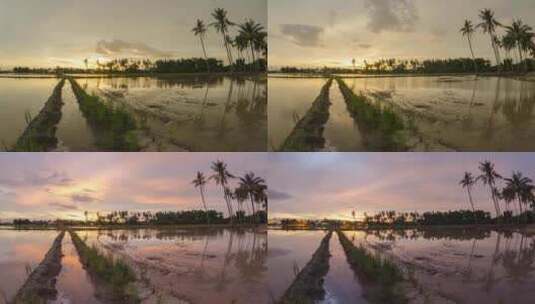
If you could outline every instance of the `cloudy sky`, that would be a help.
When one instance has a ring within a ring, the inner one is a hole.
[[[91,212],[121,210],[176,210],[201,208],[199,192],[190,184],[198,170],[210,175],[210,162],[219,159],[227,162],[229,170],[236,175],[242,175],[250,170],[261,176],[266,177],[265,154],[255,153],[125,153],[1,153],[0,161],[0,220],[22,217],[54,219],[58,217],[70,219],[82,219],[84,210]],[[224,212],[226,208],[219,187],[212,183],[207,186],[207,203],[209,207]]]
[[[330,218],[351,219],[351,210],[355,210],[360,218],[364,212],[371,214],[383,210],[414,211],[443,210],[469,208],[466,192],[457,184],[466,170],[478,174],[478,162],[488,160],[495,162],[497,171],[505,176],[510,176],[513,170],[521,170],[524,174],[535,178],[535,154],[523,154],[505,153],[501,154],[483,153],[273,153],[269,155],[270,163],[268,176],[271,195],[269,210],[270,218],[292,217],[299,218]],[[488,189],[479,186],[474,189],[474,201],[477,208],[489,211],[493,211],[488,194]]]
[[[369,62],[381,58],[436,58],[470,56],[466,41],[458,32],[466,19],[478,23],[478,11],[483,8],[489,8],[494,10],[499,21],[509,25],[515,17],[535,27],[535,7],[532,0],[354,0],[269,0],[269,63],[272,68],[289,65],[314,67],[327,66],[349,67],[353,57],[360,66],[366,58]],[[474,38],[474,51],[478,57],[491,58],[490,37],[479,33]]]
[[[142,57],[159,58],[168,56],[179,57],[201,56],[202,52],[198,38],[190,32],[198,18],[209,24],[213,18],[209,15],[214,9],[220,7],[228,10],[231,21],[238,23],[250,18],[267,26],[267,4],[266,0],[113,0],[93,0],[89,1],[77,0],[2,0],[0,5],[0,68],[8,68],[18,65],[49,67],[62,66],[83,67],[83,58],[88,58],[92,64],[98,59],[104,61],[109,58],[138,56]],[[223,59],[224,53],[221,47],[221,37],[211,28],[206,43],[209,56]]]

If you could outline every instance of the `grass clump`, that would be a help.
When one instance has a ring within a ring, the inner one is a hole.
[[[338,231],[338,236],[341,244],[346,255],[347,260],[356,275],[360,277],[364,283],[365,295],[371,303],[389,303],[396,304],[407,303],[407,300],[398,286],[404,279],[403,274],[397,265],[391,262],[387,259],[380,256],[371,254],[367,249],[362,246],[356,246],[347,238],[343,232]]]
[[[87,94],[78,84],[74,79],[70,78],[71,85],[74,93],[78,101],[80,109],[93,129],[97,134],[97,140],[96,145],[102,149],[114,151],[139,151],[136,135],[133,133],[137,128],[136,122],[129,112],[122,108],[113,106],[102,101],[99,96]]]
[[[360,128],[367,140],[367,144],[370,149],[376,150],[401,151],[406,150],[405,141],[405,131],[407,127],[401,117],[395,113],[391,106],[376,104],[372,104],[368,98],[361,93],[357,95],[348,87],[342,79],[337,78],[338,85],[345,100],[347,109]]]
[[[97,281],[105,284],[106,293],[103,297],[112,299],[116,301],[123,301],[126,303],[139,303],[139,299],[133,284],[136,280],[136,276],[133,270],[127,264],[120,260],[115,259],[110,255],[104,255],[99,249],[94,246],[88,247],[75,232],[70,232],[73,243],[79,255],[81,262],[88,271],[91,276],[95,277]]]

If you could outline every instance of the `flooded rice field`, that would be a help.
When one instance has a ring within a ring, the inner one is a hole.
[[[425,147],[418,146],[418,150],[435,151],[531,151],[535,149],[535,122],[534,113],[535,99],[535,83],[509,78],[465,76],[445,77],[363,77],[342,79],[356,95],[364,94],[372,104],[392,106],[393,110],[403,118],[407,127],[411,129],[409,141],[425,141]],[[294,77],[270,77],[269,118],[269,141],[277,148],[296,124],[293,113],[305,113],[327,79],[316,78],[308,79]],[[330,119],[325,126],[324,136],[326,141],[326,150],[345,151],[366,151],[367,147],[362,142],[361,134],[348,115],[344,99],[339,96],[337,86],[332,85],[330,95]]]
[[[146,287],[154,293],[145,300],[148,304],[152,298],[163,299],[163,303],[237,303],[249,303],[252,298],[258,303],[268,303],[268,294],[266,289],[267,271],[267,234],[265,230],[191,229],[178,229],[166,230],[145,229],[139,230],[81,231],[77,233],[88,245],[92,244],[116,256],[122,257],[138,271],[147,285]]]
[[[326,82],[326,79],[311,79],[275,78],[270,77],[268,81],[269,83],[268,94],[269,98],[268,107],[268,123],[269,127],[268,134],[268,148],[272,151],[279,148],[297,123],[306,113],[314,100],[318,95],[322,87]]]
[[[36,231],[38,230],[24,231],[19,231],[7,229],[0,229],[0,303],[7,303],[8,300],[12,300],[19,289],[24,283],[29,275],[41,261],[49,249],[54,239],[57,235],[57,231],[48,230]]]
[[[137,281],[134,289],[141,303],[248,303],[254,298],[257,303],[268,303],[267,278],[267,232],[263,229],[205,229],[79,230],[75,232],[89,247],[95,246],[104,254],[123,261],[135,270]],[[40,264],[59,232],[54,230],[41,231],[35,230],[27,231],[0,229],[0,303],[11,301],[36,266]],[[110,303],[105,289],[110,288],[88,273],[83,265],[69,233],[66,233],[62,241],[61,252],[61,270],[55,279],[56,299],[47,303],[54,304],[85,303],[91,304]]]
[[[134,137],[139,150],[144,151],[266,151],[267,133],[267,81],[263,76],[234,77],[212,76],[150,77],[103,77],[93,75],[87,78],[75,78],[76,82],[90,95],[99,96],[105,105],[125,110],[135,121],[136,127]],[[17,77],[17,75],[8,75],[0,78],[1,109],[0,116],[1,125],[0,140],[3,149],[8,150],[13,147],[28,125],[28,118],[34,118],[41,110],[60,79],[44,77]],[[58,142],[56,151],[87,151],[110,150],[99,145],[99,139],[104,136],[98,125],[93,126],[86,113],[82,113],[79,102],[74,94],[69,81],[66,81],[62,91],[61,118],[56,126],[55,136]]]
[[[442,228],[438,230],[403,230],[347,231],[343,232],[356,247],[363,246],[372,254],[381,256],[395,263],[404,271],[406,279],[424,295],[415,296],[407,293],[409,303],[420,303],[423,298],[434,303],[532,303],[535,293],[532,287],[535,282],[535,236],[518,232],[452,228]],[[269,283],[270,291],[277,300],[290,285],[295,275],[308,261],[326,232],[320,231],[292,231],[270,230],[270,245],[268,261],[270,276]],[[350,267],[337,236],[333,234],[330,243],[329,271],[324,278],[325,299],[321,303],[368,303],[361,283]],[[406,291],[413,292],[413,288]]]
[[[265,79],[250,77],[235,78],[225,77],[191,77],[178,78],[158,77],[115,78],[93,78],[79,79],[79,84],[90,94],[94,94],[113,104],[124,106],[134,116],[150,137],[157,138],[162,149],[184,149],[192,151],[266,151],[267,115],[267,83]]]
[[[5,150],[5,148],[13,146],[25,129],[27,125],[26,116],[36,117],[39,112],[51,94],[58,81],[56,78],[0,78],[0,149]]]

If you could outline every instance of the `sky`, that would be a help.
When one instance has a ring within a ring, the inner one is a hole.
[[[267,27],[267,0],[113,0],[48,0],[1,0],[0,6],[0,70],[22,65],[40,67],[84,67],[83,59],[88,57],[91,67],[99,59],[102,63],[111,58],[124,57],[162,58],[169,57],[202,57],[202,51],[198,37],[194,36],[191,31],[198,19],[203,19],[207,25],[212,22],[211,12],[218,7],[225,8],[229,13],[229,19],[237,24],[249,18]],[[209,56],[224,60],[221,37],[212,27],[207,34],[206,47]]]
[[[323,218],[352,220],[351,211],[355,210],[357,217],[362,218],[364,212],[371,214],[384,210],[393,210],[405,212],[439,210],[444,211],[470,208],[466,192],[458,184],[466,170],[478,176],[478,163],[488,159],[496,164],[496,170],[504,176],[511,176],[513,170],[518,170],[535,179],[535,153],[528,154],[512,153],[271,153],[269,157],[270,168],[268,174],[270,192],[269,219],[288,218],[323,219]],[[485,210],[490,212],[494,210],[489,195],[488,189],[482,186],[476,186],[473,191],[474,203],[477,209]]]
[[[359,67],[366,58],[369,63],[381,58],[419,59],[429,58],[470,57],[468,44],[459,32],[466,19],[472,20],[475,25],[479,22],[478,13],[480,9],[489,8],[495,11],[496,18],[502,23],[510,24],[515,17],[535,27],[535,6],[532,0],[350,0],[270,0],[268,8],[269,24],[269,66],[274,69],[284,66],[315,67],[351,67],[353,57]],[[479,31],[473,38],[475,56],[494,60],[489,36]]]
[[[199,192],[191,183],[198,171],[204,172],[206,176],[211,175],[210,163],[218,159],[227,162],[229,171],[236,175],[241,176],[250,171],[261,177],[266,177],[265,154],[259,153],[0,153],[0,222],[15,218],[48,219],[83,219],[85,209],[91,213],[121,210],[139,211],[146,210],[189,210],[202,208]],[[211,181],[206,187],[206,200],[208,207],[222,212],[226,211],[226,206],[222,198],[220,187]]]

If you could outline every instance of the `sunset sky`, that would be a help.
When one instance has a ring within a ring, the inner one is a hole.
[[[237,23],[243,22],[247,17],[267,26],[267,0],[150,0],[99,0],[83,1],[61,0],[48,1],[38,0],[7,0],[0,3],[0,70],[19,65],[45,67],[65,66],[70,67],[82,67],[84,58],[88,58],[91,66],[98,58],[102,62],[110,58],[125,57],[137,57],[150,58],[203,56],[199,40],[191,31],[197,19],[203,19],[207,25],[212,22],[211,12],[218,7],[225,8],[229,13],[230,20]],[[210,27],[206,42],[208,56],[224,59],[225,53],[221,47],[221,36]]]
[[[458,33],[465,19],[472,20],[474,24],[478,24],[478,11],[483,8],[489,8],[494,10],[499,21],[509,25],[515,17],[535,27],[535,7],[532,0],[392,0],[291,0],[269,0],[269,64],[271,68],[286,66],[319,67],[324,66],[349,67],[353,57],[360,66],[366,58],[368,62],[383,58],[427,58],[466,57],[470,56],[466,40]],[[492,54],[489,36],[482,34],[480,30],[474,37],[474,51],[477,57],[491,58]]]
[[[265,156],[261,153],[94,153],[1,153],[0,160],[0,220],[24,217],[39,219],[53,219],[57,218],[82,219],[84,210],[93,212],[100,211],[127,210],[177,210],[202,208],[199,193],[191,183],[197,171],[202,171],[211,176],[210,165],[212,161],[219,159],[228,163],[229,171],[240,176],[249,171],[265,177]],[[219,186],[211,182],[207,187],[207,206],[222,212],[226,210]]]
[[[351,210],[355,210],[359,218],[366,212],[370,214],[383,210],[412,211],[447,210],[469,208],[466,193],[458,184],[466,170],[478,175],[478,163],[487,159],[496,163],[496,170],[504,176],[510,176],[513,170],[520,170],[526,175],[535,178],[535,154],[524,154],[506,153],[502,154],[482,153],[270,153],[269,185],[271,190],[269,213],[271,219],[284,217],[305,218],[324,218],[351,219]],[[477,208],[489,211],[493,210],[488,194],[488,188],[477,186],[474,190],[474,202]]]

